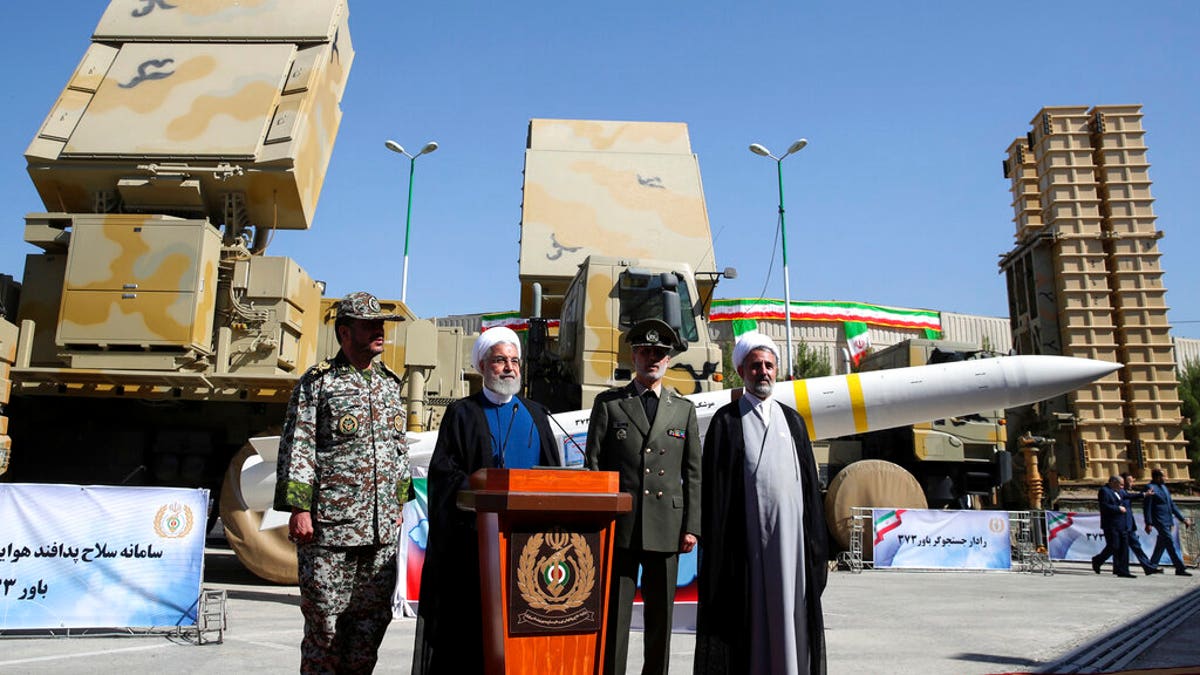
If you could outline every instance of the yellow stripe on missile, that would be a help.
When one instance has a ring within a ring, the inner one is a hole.
[[[853,373],[846,376],[849,397],[854,419],[856,433],[864,433],[868,431],[868,425],[867,416],[860,377],[858,373]]]
[[[806,381],[805,379],[793,380],[793,386],[795,401],[795,408],[800,414],[804,420],[806,425],[808,436],[810,441],[816,440],[815,430]]]

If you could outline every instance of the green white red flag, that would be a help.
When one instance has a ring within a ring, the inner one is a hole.
[[[936,332],[935,337],[940,337],[941,329],[940,313],[933,310],[899,308],[847,301],[792,301],[791,306],[791,317],[793,321],[827,321],[836,322],[857,321],[872,326],[931,331]],[[781,300],[771,299],[721,299],[712,301],[709,317],[709,321],[770,320],[783,320],[785,303]]]
[[[481,315],[481,330],[485,331],[491,328],[503,326],[511,329],[516,332],[520,332],[528,330],[529,322],[527,318],[521,317],[520,313],[516,311],[505,312]],[[555,319],[550,319],[547,323],[550,328],[557,328],[559,325],[559,320]]]
[[[857,366],[865,354],[867,353],[871,346],[867,324],[862,322],[854,321],[846,321],[844,325],[845,334],[852,363]]]
[[[901,515],[906,509],[897,509],[888,511],[875,520],[874,527],[875,532],[874,545],[878,545],[887,533],[897,528],[902,524]]]

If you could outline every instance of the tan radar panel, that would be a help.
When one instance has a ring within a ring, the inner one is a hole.
[[[345,0],[306,0],[302,2],[271,0],[120,0],[110,3],[95,30],[93,37],[96,41],[193,40],[201,41],[236,40],[326,42],[331,40],[339,25],[337,20],[346,13]]]
[[[627,258],[668,258],[689,264],[692,270],[710,270],[716,267],[698,162],[691,148],[685,123],[622,122],[533,119],[530,123],[525,163],[520,260],[523,314],[530,313],[532,283],[541,282],[547,297],[547,316],[558,313],[554,297],[562,295],[581,262],[590,254]],[[706,297],[707,285],[699,292]]]
[[[234,217],[261,228],[307,229],[311,223],[341,117],[340,102],[353,54],[346,24],[348,13],[342,0],[302,3],[230,2],[113,2],[98,26],[93,43],[26,152],[29,172],[47,209],[66,212],[142,212],[205,217],[221,224]]]

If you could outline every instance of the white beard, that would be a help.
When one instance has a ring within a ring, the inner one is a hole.
[[[484,379],[485,387],[495,393],[501,396],[515,396],[520,392],[521,386],[521,381],[520,377],[507,378],[497,375],[485,374]]]
[[[773,390],[773,384],[765,380],[761,380],[753,383],[748,386],[750,391],[759,398],[764,400],[770,396]]]

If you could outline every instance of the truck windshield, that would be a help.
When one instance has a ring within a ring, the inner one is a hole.
[[[621,328],[628,329],[641,320],[652,318],[665,320],[664,307],[666,294],[672,291],[678,292],[679,297],[681,326],[680,337],[688,342],[695,342],[699,340],[692,301],[687,283],[681,275],[673,273],[666,274],[629,270],[621,273],[619,287],[620,313],[619,322]],[[664,276],[668,278],[668,283],[664,284]]]

